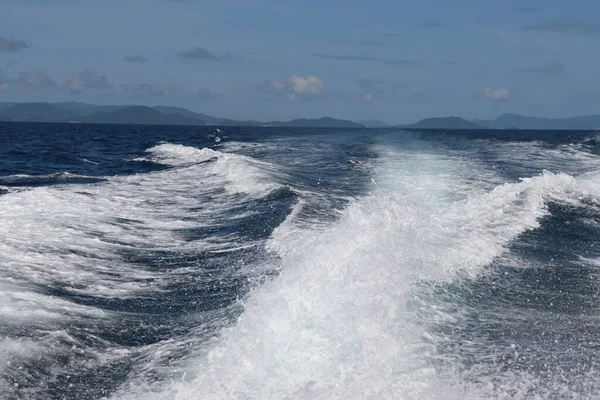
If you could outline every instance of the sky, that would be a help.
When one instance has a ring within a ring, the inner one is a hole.
[[[173,105],[216,116],[239,119],[282,120],[328,116],[354,120],[379,119],[391,124],[414,122],[425,117],[444,116],[492,119],[506,112],[543,117],[564,117],[600,113],[600,3],[596,0],[556,0],[534,1],[429,0],[409,1],[387,0],[311,0],[293,1],[245,0],[0,0],[0,101],[75,101],[99,104]]]

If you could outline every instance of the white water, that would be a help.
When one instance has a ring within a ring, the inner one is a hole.
[[[166,143],[155,146],[147,151],[151,154],[151,161],[173,166],[195,166],[200,163],[208,163],[203,169],[208,169],[208,173],[221,178],[225,178],[227,183],[226,188],[231,194],[240,193],[263,194],[277,187],[269,174],[274,172],[275,167],[268,163],[241,155],[220,152],[208,148],[198,149],[186,146]]]
[[[161,161],[179,165],[185,162],[188,166],[155,173],[111,178],[99,184],[43,187],[17,191],[0,197],[0,277],[11,282],[25,282],[42,286],[60,282],[70,291],[99,296],[127,298],[141,291],[158,289],[163,277],[128,264],[121,259],[119,252],[137,248],[189,251],[228,248],[231,238],[211,238],[210,242],[188,242],[177,234],[177,230],[197,227],[200,220],[204,226],[218,225],[228,218],[239,218],[245,216],[243,212],[227,217],[229,210],[245,200],[243,194],[262,196],[276,186],[264,173],[253,166],[256,162],[245,157],[221,153],[207,149],[199,150],[182,146],[165,144],[149,150]],[[240,196],[234,197],[219,191],[224,184]],[[6,296],[10,291],[2,291],[3,304],[13,304]],[[203,164],[202,153],[208,158],[218,158],[215,162]],[[35,309],[45,309],[42,304]]]
[[[89,326],[124,317],[117,312],[107,311],[69,301],[67,296],[58,297],[48,290],[59,288],[63,293],[100,299],[128,299],[159,295],[166,285],[179,278],[181,270],[156,271],[127,260],[127,255],[141,250],[158,251],[176,250],[178,254],[196,254],[202,251],[225,251],[249,245],[243,239],[230,235],[214,236],[206,240],[187,241],[179,230],[217,226],[248,215],[243,209],[244,203],[266,195],[277,186],[265,171],[265,165],[246,157],[176,145],[164,144],[148,150],[151,160],[176,166],[165,171],[120,177],[108,177],[99,183],[81,185],[77,184],[29,188],[15,188],[0,197],[0,312],[4,329],[0,336],[0,373],[13,360],[46,359],[79,351],[91,358],[84,365],[88,368],[103,364],[107,359],[129,356],[130,351],[116,348],[100,354],[69,336],[63,329],[70,324]],[[31,332],[31,339],[13,339],[9,334],[25,327]],[[0,383],[0,392],[6,392],[10,383],[3,379]]]
[[[598,199],[600,178],[594,171],[578,177],[548,172],[505,185],[495,173],[460,157],[417,148],[401,150],[383,146],[376,149],[382,157],[373,175],[371,193],[351,204],[334,224],[311,226],[296,221],[302,202],[272,236],[266,247],[279,256],[281,275],[255,290],[244,301],[245,311],[235,325],[225,330],[186,361],[184,379],[166,383],[133,378],[113,398],[160,399],[248,399],[481,398],[493,395],[523,397],[533,378],[490,371],[496,380],[479,384],[465,382],[451,370],[439,370],[436,343],[445,338],[429,334],[428,325],[454,317],[437,310],[435,299],[414,297],[414,285],[422,281],[446,282],[461,274],[478,274],[522,232],[537,227],[549,200],[577,203],[582,198]],[[239,204],[265,195],[277,186],[278,167],[243,156],[164,143],[149,150],[147,159],[174,167],[162,172],[113,178],[97,184],[44,187],[15,191],[0,197],[0,308],[6,325],[37,324],[52,328],[61,320],[119,318],[112,314],[40,293],[36,289],[60,283],[68,293],[119,299],[158,294],[173,277],[169,273],[146,270],[121,259],[117,254],[136,248],[196,253],[200,251],[228,251],[244,239],[227,236],[188,242],[176,232],[181,229],[216,225],[244,215]],[[79,343],[59,328],[33,340],[0,338],[0,372],[14,358],[34,358],[47,351],[79,349]],[[162,356],[193,341],[190,337],[162,342],[143,349],[152,359],[142,370],[153,370]],[[101,364],[105,358],[131,357],[127,350],[113,349],[105,354],[94,354],[94,363]]]
[[[477,274],[505,251],[507,244],[525,231],[536,228],[546,212],[547,200],[571,202],[600,195],[598,180],[548,172],[513,183],[500,184],[494,173],[462,160],[416,149],[402,151],[380,147],[383,160],[373,178],[372,193],[348,207],[338,221],[324,230],[297,232],[301,228],[290,218],[274,232],[268,248],[280,256],[281,276],[255,290],[244,302],[245,310],[235,325],[222,331],[221,336],[187,362],[185,379],[168,383],[131,382],[114,396],[120,399],[258,399],[415,399],[505,397],[524,397],[533,381],[529,376],[489,371],[494,380],[477,384],[464,382],[453,370],[440,370],[436,365],[436,339],[427,333],[427,325],[454,317],[436,310],[435,299],[416,299],[412,292],[415,284],[423,280],[440,282],[453,279],[459,274]],[[422,313],[414,311],[415,303],[426,309],[427,322],[420,320]]]

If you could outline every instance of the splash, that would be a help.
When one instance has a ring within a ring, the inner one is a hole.
[[[222,330],[221,336],[187,362],[185,379],[165,387],[155,387],[147,382],[131,382],[115,398],[162,398],[191,399],[201,394],[210,399],[286,399],[445,398],[479,398],[483,396],[526,394],[531,386],[530,377],[520,375],[507,392],[491,381],[482,385],[462,382],[451,370],[440,370],[436,342],[445,338],[433,338],[415,313],[413,289],[418,282],[449,282],[460,274],[476,275],[505,251],[508,244],[522,233],[536,228],[547,213],[547,200],[574,202],[600,193],[595,182],[579,181],[571,176],[547,172],[518,182],[493,185],[497,176],[454,158],[431,154],[425,158],[413,150],[399,154],[388,153],[375,174],[372,193],[350,205],[336,222],[318,231],[300,232],[292,217],[276,229],[267,247],[280,257],[280,276],[256,289],[244,302],[245,310],[234,326]],[[454,317],[432,306],[427,317],[430,324]],[[509,378],[496,374],[506,386],[510,383]]]

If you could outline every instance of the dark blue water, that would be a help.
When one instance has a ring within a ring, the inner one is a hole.
[[[593,398],[598,391],[598,301],[600,160],[595,132],[495,131],[431,131],[241,128],[1,123],[0,134],[0,292],[2,297],[0,333],[0,394],[6,399],[182,398],[449,398]]]

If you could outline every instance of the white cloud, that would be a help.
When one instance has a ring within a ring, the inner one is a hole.
[[[510,92],[507,88],[494,89],[487,87],[486,87],[482,90],[481,95],[485,98],[491,99],[497,101],[501,101],[508,100],[510,97]]]
[[[286,80],[291,87],[292,91],[296,94],[317,94],[321,93],[325,86],[325,81],[322,79],[315,76],[306,76],[304,77],[293,74],[288,76]]]
[[[257,89],[263,92],[280,94],[289,99],[293,100],[297,100],[304,96],[308,97],[313,96],[320,95],[324,89],[326,84],[324,79],[312,75],[304,76],[300,76],[295,74],[291,74],[283,80],[268,80],[257,86]]]
[[[275,80],[269,80],[264,82],[264,88],[269,91],[274,92],[280,92],[284,90],[285,90],[285,84],[279,81]]]
[[[360,97],[362,98],[360,99],[367,102],[372,100],[373,99],[373,95],[372,93],[364,92],[366,93],[362,93]]]

